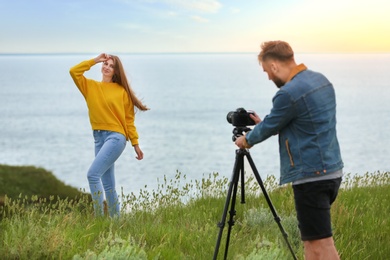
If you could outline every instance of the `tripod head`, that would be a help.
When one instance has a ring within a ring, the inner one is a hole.
[[[234,142],[235,142],[237,138],[244,135],[244,133],[246,133],[252,130],[252,129],[248,128],[250,127],[245,126],[243,127],[235,127],[232,132],[233,133],[232,140]]]

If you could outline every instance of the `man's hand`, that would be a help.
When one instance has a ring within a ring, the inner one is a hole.
[[[236,145],[241,149],[247,149],[252,147],[247,143],[245,136],[241,136],[237,138],[235,142]]]
[[[258,124],[262,121],[260,117],[258,116],[256,112],[252,112],[255,114],[251,114],[249,115],[252,120],[257,124]]]

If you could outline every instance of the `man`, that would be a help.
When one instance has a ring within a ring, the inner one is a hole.
[[[273,135],[279,134],[279,147],[281,167],[280,184],[292,182],[295,204],[301,237],[304,243],[305,259],[339,259],[332,236],[330,208],[337,195],[341,181],[343,164],[336,134],[336,105],[334,87],[322,74],[310,70],[303,64],[297,65],[294,58],[294,52],[288,43],[281,41],[268,41],[261,45],[262,50],[258,56],[259,61],[264,70],[279,89],[273,99],[273,106],[269,114],[262,121],[256,113],[252,118],[257,123],[253,130],[235,140],[235,144],[240,148],[246,149],[265,140]]]

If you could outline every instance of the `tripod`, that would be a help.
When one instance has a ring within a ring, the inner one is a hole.
[[[236,149],[236,157],[232,176],[230,182],[227,196],[221,221],[217,224],[220,229],[214,253],[213,259],[216,260],[218,253],[222,235],[227,215],[228,208],[230,203],[230,217],[228,223],[228,230],[225,249],[224,259],[227,259],[228,249],[230,239],[231,229],[235,222],[234,217],[236,213],[235,208],[236,196],[238,188],[238,183],[241,173],[241,203],[245,203],[244,186],[245,181],[244,178],[244,157],[246,156],[249,162],[254,174],[256,179],[259,184],[270,209],[273,215],[274,219],[278,225],[281,232],[294,259],[295,260],[297,259],[288,241],[288,236],[280,222],[280,219],[276,212],[268,195],[265,189],[264,185],[260,176],[250,155],[249,151],[245,149]],[[233,138],[234,141],[234,135]]]

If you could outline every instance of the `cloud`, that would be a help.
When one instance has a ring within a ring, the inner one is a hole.
[[[153,31],[149,26],[140,24],[132,23],[121,23],[116,25],[118,26],[116,27],[122,28],[129,31],[135,31],[141,33],[152,33]]]
[[[230,9],[231,13],[235,14],[240,12],[240,9],[238,8],[231,7]]]
[[[167,14],[168,16],[173,17],[179,16],[178,15],[178,13],[173,11],[169,11]]]
[[[215,0],[161,0],[164,2],[172,6],[192,11],[204,12],[205,13],[216,13],[222,6],[222,4]]]
[[[191,16],[191,19],[197,22],[204,23],[210,22],[209,21],[209,20],[205,18],[198,16],[195,15]]]
[[[141,29],[142,26],[137,24],[131,23],[122,23],[124,24],[120,24],[120,27],[131,30],[140,29]]]

